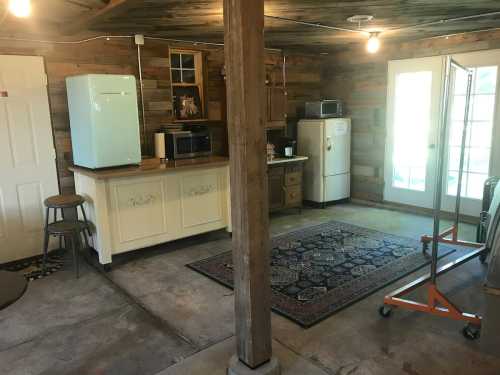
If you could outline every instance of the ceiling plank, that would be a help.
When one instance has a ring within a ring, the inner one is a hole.
[[[65,26],[60,30],[65,34],[70,35],[78,32],[87,30],[98,24],[105,22],[111,18],[125,14],[127,11],[144,3],[144,0],[110,0],[108,4],[104,7],[95,11],[91,12],[77,21]]]

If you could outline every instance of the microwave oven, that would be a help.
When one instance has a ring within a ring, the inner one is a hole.
[[[320,100],[322,101],[306,102],[305,107],[305,114],[306,118],[318,119],[329,118],[337,118],[343,116],[343,105],[342,101],[338,100]]]
[[[210,132],[208,131],[183,131],[167,132],[165,138],[166,157],[172,160],[208,156],[212,155],[212,138]]]

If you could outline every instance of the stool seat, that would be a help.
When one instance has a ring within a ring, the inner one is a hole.
[[[55,208],[53,209],[62,208],[73,208],[83,204],[85,201],[84,197],[74,194],[76,195],[60,195],[52,196],[46,199],[44,203],[47,208]]]
[[[68,235],[85,230],[87,227],[86,223],[82,221],[68,221],[59,221],[52,223],[47,226],[47,232],[51,235]]]

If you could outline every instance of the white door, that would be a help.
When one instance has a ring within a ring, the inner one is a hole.
[[[0,264],[36,255],[42,253],[44,216],[43,200],[47,197],[58,193],[58,187],[53,139],[43,59],[39,57],[0,55],[0,231]]]
[[[493,142],[495,131],[498,135],[500,118],[497,113],[500,98],[498,94],[500,61],[500,51],[486,51],[452,56],[455,60],[473,71],[472,87],[469,114],[468,133],[466,139],[464,170],[462,185],[461,213],[477,217],[482,209],[482,200],[484,181],[491,175],[499,175],[500,162],[494,156],[498,151],[498,142]],[[446,165],[446,173],[444,177],[443,209],[447,211],[455,211],[455,206],[458,178],[458,170],[463,127],[463,109],[465,105],[465,74],[458,74],[455,88],[451,95],[451,108],[448,137]]]
[[[433,196],[436,174],[435,168],[436,160],[436,145],[437,131],[440,120],[441,97],[443,77],[444,61],[443,57],[430,57],[430,58],[390,61],[388,73],[387,118],[387,136],[386,147],[384,200],[404,204],[429,208],[433,208]]]
[[[324,171],[325,176],[329,176],[350,173],[350,133],[350,119],[329,119],[325,121],[324,149],[325,154],[324,161],[325,164]]]

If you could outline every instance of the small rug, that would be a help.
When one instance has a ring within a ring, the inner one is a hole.
[[[0,266],[0,268],[6,271],[15,272],[23,274],[26,279],[31,282],[32,281],[46,277],[60,270],[64,264],[64,256],[63,251],[59,250],[49,252],[48,259],[47,258],[45,273],[43,270],[43,256],[39,256],[17,262],[4,266]]]
[[[422,253],[422,246],[419,241],[392,235],[344,223],[332,221],[324,224],[292,232],[272,239],[271,270],[272,309],[302,326],[308,328],[344,308],[425,266],[430,264],[430,258]],[[189,264],[186,266],[228,287],[233,288],[233,265],[231,251]],[[440,257],[446,256],[456,251],[448,247],[440,246]]]

